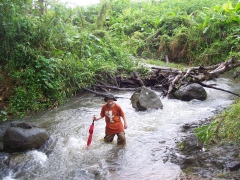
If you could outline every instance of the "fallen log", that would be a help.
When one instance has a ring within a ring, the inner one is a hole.
[[[189,68],[185,74],[182,78],[181,81],[182,81],[188,77],[191,76],[191,77],[197,79],[194,81],[200,81],[209,80],[215,78],[217,78],[219,75],[224,73],[225,72],[240,66],[240,60],[236,61],[235,57],[231,57],[230,59],[225,62],[217,64],[212,66],[204,67],[205,66],[193,67]]]
[[[139,84],[141,86],[145,86],[143,82],[139,76],[137,72],[133,72],[134,77]]]
[[[107,94],[105,93],[101,93],[87,88],[82,87],[84,88],[81,88],[89,92],[97,95],[105,97],[104,96]]]
[[[175,86],[181,77],[180,73],[179,75],[176,76],[172,82],[170,82],[170,83],[167,94],[167,98],[169,98],[170,95],[174,89]]]
[[[137,89],[135,88],[120,88],[115,86],[103,85],[95,85],[96,87],[105,88],[116,90],[121,91],[134,91]]]
[[[221,88],[213,87],[213,85],[208,85],[201,82],[198,83],[204,87],[210,88],[223,91],[234,95],[240,97],[240,95],[235,93]]]
[[[95,88],[102,91],[105,91],[105,93],[102,93],[85,88],[84,89],[92,93],[99,95],[104,96],[106,92],[111,92],[108,90],[125,91],[135,91],[139,87],[145,86],[148,87],[159,88],[163,93],[165,97],[169,98],[173,92],[179,88],[182,84],[198,83],[205,87],[223,91],[230,93],[239,97],[239,95],[235,93],[226,90],[202,83],[203,81],[207,81],[218,77],[225,72],[240,66],[240,60],[236,60],[234,56],[228,60],[224,62],[214,65],[210,66],[206,66],[191,67],[186,71],[182,71],[175,68],[165,67],[150,67],[153,72],[146,77],[142,77],[135,71],[132,76],[128,78],[124,78],[118,75],[114,78],[114,77],[109,75],[105,80],[108,79],[112,85],[109,85],[100,81],[99,78],[97,81],[99,84],[94,85]],[[234,77],[236,78],[240,72],[239,70]]]

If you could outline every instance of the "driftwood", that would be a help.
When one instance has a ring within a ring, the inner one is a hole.
[[[105,97],[106,94],[111,93],[111,90],[124,91],[134,91],[137,89],[135,88],[118,88],[114,86],[110,86],[106,85],[107,86],[101,85],[95,85],[96,87],[100,87],[101,90],[103,90],[103,92],[101,92],[87,88],[81,88],[84,90],[97,95],[103,97]],[[107,88],[110,90],[105,89]]]
[[[114,86],[104,85],[94,85],[97,87],[106,88],[114,90],[123,91],[134,91],[137,89],[135,88],[122,88]]]
[[[134,72],[133,74],[135,79],[136,79],[140,86],[145,86],[143,82],[139,76],[137,72]]]
[[[95,91],[90,89],[84,88],[85,90],[100,96],[104,96],[108,92],[112,90],[121,91],[135,91],[139,87],[143,86],[158,89],[162,91],[164,97],[170,97],[174,91],[178,89],[182,85],[193,83],[198,83],[203,86],[208,88],[212,88],[218,90],[224,91],[240,97],[238,94],[220,88],[214,87],[216,85],[208,85],[202,82],[219,77],[219,75],[224,73],[232,69],[234,69],[240,66],[240,60],[236,60],[233,56],[232,58],[222,63],[210,66],[206,66],[192,67],[185,71],[182,71],[174,68],[164,67],[151,67],[152,74],[146,77],[142,78],[140,76],[137,72],[134,72],[132,77],[126,78],[119,76],[113,77],[108,75],[107,79],[111,79],[111,84],[104,83],[99,80],[97,82],[94,86]],[[233,75],[234,79],[240,74],[240,70]],[[98,92],[99,90],[104,92]]]
[[[223,92],[228,92],[229,93],[237,96],[240,97],[240,95],[227,90],[225,90],[221,88],[214,87],[213,85],[207,85],[201,82],[198,83],[204,87],[211,88],[218,90],[225,91]]]

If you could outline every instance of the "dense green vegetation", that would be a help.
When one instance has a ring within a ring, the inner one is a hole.
[[[157,1],[157,0],[133,2],[129,0],[102,0],[100,4],[94,6],[69,8],[62,4],[52,1],[38,1],[26,0],[22,1],[12,0],[3,0],[0,4],[0,62],[1,66],[0,85],[4,88],[0,89],[0,101],[2,105],[0,111],[0,118],[5,120],[9,117],[24,117],[36,112],[62,103],[68,98],[72,96],[83,87],[91,87],[99,76],[104,78],[105,73],[128,73],[138,70],[138,62],[131,59],[130,55],[142,58],[146,58],[164,62],[167,56],[171,63],[183,63],[187,65],[209,65],[224,61],[231,56],[240,57],[240,15],[240,3],[236,0],[231,1],[219,0],[214,1],[206,0],[199,1],[195,0],[173,0]]]
[[[240,120],[239,122],[240,116],[240,102],[234,104],[222,113],[219,115],[217,117],[210,125],[206,125],[195,129],[195,133],[199,139],[205,143],[207,145],[209,145],[213,143],[220,142],[224,143],[225,141],[229,141],[229,140],[239,144],[240,140]]]

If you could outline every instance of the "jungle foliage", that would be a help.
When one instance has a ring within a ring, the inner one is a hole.
[[[101,0],[99,4],[86,7],[77,7],[71,8],[57,1],[29,0],[20,1],[14,0],[3,0],[0,4],[0,56],[1,70],[0,83],[3,87],[0,91],[0,102],[7,101],[0,109],[0,118],[5,120],[9,117],[24,117],[40,110],[51,108],[60,104],[73,95],[83,87],[90,87],[96,82],[96,74],[101,74],[104,79],[104,73],[128,73],[138,70],[138,61],[132,59],[129,55],[144,58],[149,58],[158,61],[165,61],[166,56],[171,63],[183,63],[189,65],[208,65],[224,61],[231,56],[240,57],[240,15],[240,3],[236,0],[231,1],[219,0],[214,1],[204,0],[200,1],[196,0],[170,0],[160,1],[156,0],[146,1],[114,0]],[[6,89],[11,89],[10,96],[5,93]]]
[[[203,142],[207,145],[217,142],[221,141],[223,144],[225,140],[230,140],[234,142],[235,143],[239,144],[240,140],[240,120],[239,122],[240,114],[240,102],[237,102],[229,107],[229,108],[219,115],[217,117],[211,124],[207,125],[197,128],[194,130],[197,137]]]

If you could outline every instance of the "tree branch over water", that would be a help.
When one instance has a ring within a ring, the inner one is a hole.
[[[181,86],[193,83],[197,83],[205,87],[223,91],[240,97],[240,95],[230,91],[219,88],[213,86],[215,85],[208,85],[203,82],[217,78],[222,74],[228,71],[236,68],[240,66],[240,60],[236,60],[234,56],[228,60],[224,62],[214,65],[210,66],[206,66],[191,67],[185,72],[174,68],[164,67],[150,67],[153,73],[146,77],[142,77],[136,72],[134,72],[132,77],[124,78],[116,75],[115,80],[112,76],[111,79],[114,79],[114,85],[110,85],[102,82],[98,80],[94,86],[96,90],[105,91],[105,93],[101,93],[85,88],[84,89],[92,93],[103,96],[104,94],[108,93],[112,90],[123,91],[135,91],[139,87],[143,86],[150,87],[153,89],[159,90],[163,92],[163,96],[169,98],[173,92],[180,88]],[[236,78],[240,73],[238,70],[233,77]]]

